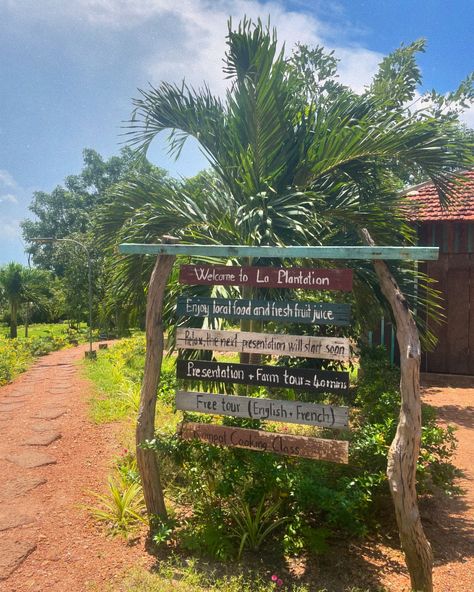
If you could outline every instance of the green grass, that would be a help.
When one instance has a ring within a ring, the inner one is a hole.
[[[283,585],[278,586],[271,578],[272,572],[263,575],[247,570],[243,573],[221,575],[216,573],[210,564],[199,564],[193,560],[187,560],[183,565],[173,559],[161,561],[156,572],[152,573],[142,568],[137,568],[127,573],[121,583],[100,590],[106,592],[274,592],[280,590],[287,592],[328,592],[325,588],[316,587],[312,585],[295,583],[288,580],[286,576],[282,574]],[[337,592],[376,592],[376,589],[364,589],[352,587],[344,587]],[[378,592],[383,592],[380,588]]]
[[[84,361],[85,375],[96,384],[97,391],[90,401],[90,414],[93,421],[97,424],[130,419],[135,417],[138,410],[140,391],[143,374],[145,350],[145,336],[138,334],[130,338],[123,339],[114,344],[106,350],[99,351],[96,361]],[[171,405],[166,402],[167,396],[159,397],[156,414],[156,425],[157,429],[175,430],[181,414],[174,414]],[[162,367],[161,395],[174,386],[175,364],[175,358],[165,358]]]
[[[84,329],[77,333],[72,334],[68,332],[68,326],[64,324],[35,324],[29,326],[29,338],[24,338],[24,328],[20,326],[18,332],[18,337],[10,340],[8,327],[4,325],[0,327],[0,386],[7,383],[26,370],[36,357],[46,354],[71,345],[71,340],[77,338],[78,341],[84,341],[85,337]]]
[[[28,328],[28,338],[47,337],[53,337],[66,336],[68,332],[68,323],[39,323],[37,324],[30,324]],[[0,342],[5,339],[9,339],[9,328],[5,323],[0,326]],[[25,330],[24,325],[18,325],[18,340],[22,340],[25,339],[24,334]],[[79,331],[81,335],[85,336],[87,332],[87,326],[85,323],[81,323],[79,327]]]

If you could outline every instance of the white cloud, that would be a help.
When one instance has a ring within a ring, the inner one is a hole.
[[[11,194],[3,194],[5,195],[0,195],[0,203],[6,203],[17,204],[19,203],[17,198],[15,195]]]
[[[280,0],[133,0],[76,0],[70,3],[59,0],[22,0],[0,0],[15,18],[40,20],[44,27],[67,26],[65,21],[73,21],[76,27],[99,29],[103,31],[127,30],[136,27],[138,34],[145,26],[152,26],[156,42],[147,55],[143,55],[141,66],[146,77],[155,85],[162,80],[179,82],[184,78],[192,85],[199,86],[206,80],[213,92],[223,94],[227,84],[222,71],[222,60],[225,50],[226,23],[230,16],[235,24],[245,16],[255,20],[260,17],[265,23],[271,15],[271,25],[277,28],[279,41],[284,41],[288,52],[298,42],[314,46],[320,44],[336,51],[336,55],[341,58],[340,69],[341,81],[360,92],[369,82],[381,57],[379,53],[361,47],[330,44],[329,39],[336,37],[342,39],[352,32],[347,24],[345,30],[335,30],[334,26],[324,22],[303,6],[302,10],[288,10]],[[337,3],[330,3],[328,10],[335,10]]]
[[[27,216],[27,206],[31,196],[31,191],[22,187],[8,171],[4,170],[0,170],[0,252],[3,247],[1,243],[10,242],[13,237],[18,239],[21,233],[19,225],[22,218]]]
[[[383,55],[366,49],[357,47],[351,48],[341,48],[336,48],[336,56],[341,59],[338,70],[341,82],[350,87],[356,92],[361,93],[370,82],[378,69],[378,65],[382,59]]]
[[[17,184],[12,175],[6,170],[1,170],[0,168],[0,186],[6,187],[10,187],[12,188],[17,187]]]
[[[460,120],[469,128],[474,129],[474,105],[471,105],[469,108],[460,115]]]

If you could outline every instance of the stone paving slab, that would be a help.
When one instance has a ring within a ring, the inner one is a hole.
[[[35,517],[33,515],[22,512],[18,512],[13,509],[10,511],[6,508],[0,512],[0,532],[11,529],[16,528],[30,524],[35,521]]]
[[[19,497],[41,485],[46,483],[46,479],[40,477],[30,476],[22,476],[4,483],[0,489],[0,501],[5,501]]]
[[[32,417],[39,419],[55,419],[60,417],[66,413],[67,409],[45,409],[40,411]]]
[[[25,445],[32,446],[47,446],[57,440],[61,438],[61,433],[56,431],[50,432],[45,431],[38,433],[36,433],[29,437],[24,443]]]
[[[0,404],[4,404],[9,403],[7,404],[18,403],[23,403],[29,400],[29,397],[25,396],[15,396],[7,395],[1,399]]]
[[[0,547],[2,552],[0,554],[0,581],[4,580],[10,576],[36,548],[37,544],[33,541],[21,541],[11,537],[3,539],[0,539]]]
[[[51,431],[54,426],[53,426],[51,421],[45,421],[43,422],[38,422],[31,425],[30,427],[33,431],[38,432],[46,432]]]
[[[32,450],[6,455],[4,459],[23,468],[34,468],[57,463],[55,458],[45,453]]]
[[[15,410],[20,408],[24,406],[24,402],[22,401],[16,401],[14,402],[5,402],[7,403],[0,402],[0,412],[6,412]]]

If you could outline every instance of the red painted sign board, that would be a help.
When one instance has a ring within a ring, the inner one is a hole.
[[[331,269],[267,267],[250,267],[199,265],[182,265],[180,269],[179,283],[190,285],[242,285],[266,288],[288,288],[310,290],[335,290],[348,291],[352,290],[353,273],[351,269]]]

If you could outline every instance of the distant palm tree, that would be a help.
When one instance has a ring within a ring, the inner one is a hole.
[[[31,302],[40,306],[40,308],[47,308],[47,304],[45,301],[48,291],[50,277],[49,273],[43,270],[27,268],[18,263],[12,262],[0,268],[0,290],[9,307],[10,317],[10,338],[17,338],[18,314],[21,304],[27,302]]]
[[[23,266],[17,263],[11,262],[0,269],[0,284],[2,288],[3,294],[9,305],[10,317],[10,338],[17,338],[17,320],[19,307],[22,301],[23,301],[24,289],[22,277]]]

